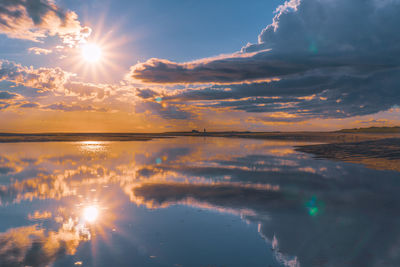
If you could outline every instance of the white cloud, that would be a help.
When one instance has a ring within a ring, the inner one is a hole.
[[[64,11],[51,0],[31,0],[27,1],[21,0],[5,0],[0,2],[0,33],[6,34],[10,38],[24,39],[38,42],[48,36],[59,36],[66,45],[73,46],[82,41],[90,35],[91,31],[90,27],[83,27],[80,22],[76,13],[72,11]]]

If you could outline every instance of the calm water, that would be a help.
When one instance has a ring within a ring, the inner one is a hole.
[[[210,138],[182,138],[142,142],[101,142],[0,144],[0,266],[189,266],[297,266],[400,266],[400,174],[396,172],[371,170],[361,165],[314,159],[309,155],[294,151],[293,146],[301,143],[240,139]]]

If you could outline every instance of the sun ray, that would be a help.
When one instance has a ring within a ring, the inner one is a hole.
[[[121,73],[125,70],[121,64],[116,63],[125,58],[121,47],[128,42],[131,41],[131,37],[127,37],[126,35],[116,36],[118,32],[118,24],[114,25],[110,28],[105,29],[104,16],[99,18],[98,22],[93,24],[88,22],[88,24],[93,30],[92,34],[85,43],[81,43],[78,47],[70,50],[70,56],[65,60],[66,68],[77,74],[80,79],[93,82],[103,82],[109,80],[113,80],[115,73]]]

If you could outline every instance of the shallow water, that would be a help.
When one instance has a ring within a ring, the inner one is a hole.
[[[293,146],[305,143],[225,138],[180,137],[142,142],[116,142],[28,143],[0,144],[0,266],[248,266],[400,266],[400,191],[400,173],[367,169],[362,165],[314,159],[310,155],[294,151]]]

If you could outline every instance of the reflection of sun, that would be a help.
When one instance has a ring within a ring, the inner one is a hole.
[[[92,205],[84,208],[83,213],[83,217],[86,222],[92,223],[96,221],[98,217],[99,213],[99,210],[97,206]]]
[[[106,143],[107,145],[108,143],[109,142],[101,141],[80,141],[82,142],[78,142],[79,146],[79,149],[84,152],[97,153],[101,152],[105,152],[107,149]]]
[[[76,222],[78,222],[78,228],[82,236],[86,237],[89,240],[91,240],[92,247],[95,251],[96,243],[100,240],[107,243],[110,241],[111,234],[114,233],[116,228],[115,223],[116,219],[123,219],[124,215],[119,213],[118,211],[121,204],[121,200],[119,195],[115,195],[113,191],[110,191],[101,187],[95,188],[98,190],[87,190],[89,188],[81,187],[79,191],[84,189],[85,193],[80,197],[82,201],[76,204],[77,209],[73,212]],[[102,201],[97,201],[101,197]]]

